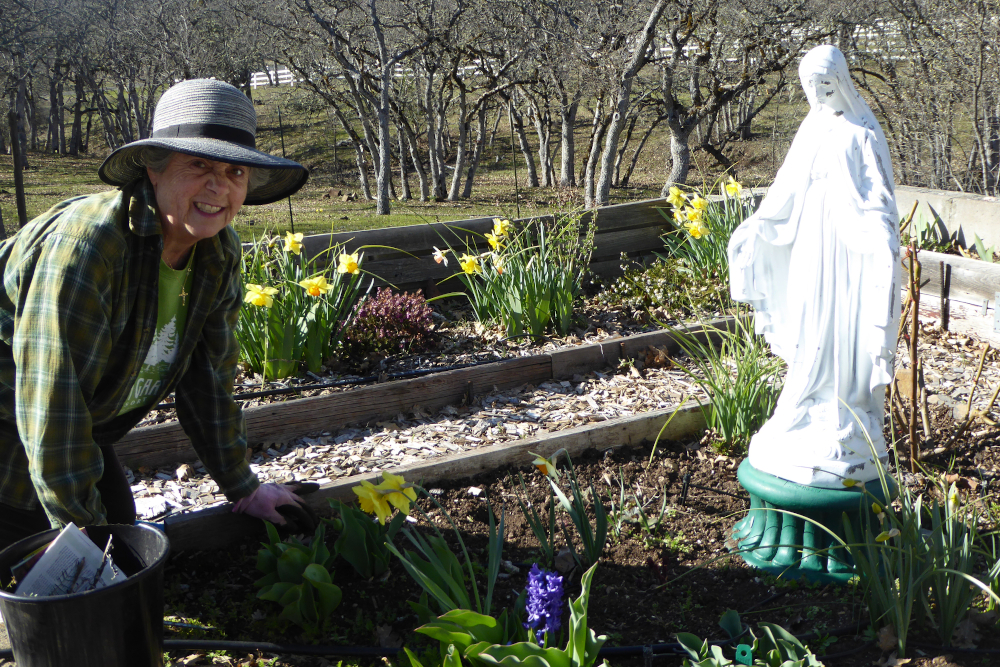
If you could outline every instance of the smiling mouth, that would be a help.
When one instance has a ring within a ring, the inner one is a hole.
[[[224,208],[221,206],[215,206],[203,203],[195,202],[194,206],[200,211],[207,214],[213,214],[217,213]]]

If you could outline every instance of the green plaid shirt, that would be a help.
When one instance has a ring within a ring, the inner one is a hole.
[[[119,190],[63,201],[0,244],[0,497],[0,502],[27,510],[42,505],[54,527],[72,521],[80,525],[105,523],[105,511],[95,485],[104,472],[99,446],[115,442],[140,421],[150,408],[137,409],[118,416],[154,338],[158,303],[158,274],[163,241],[151,185],[145,178]],[[198,242],[187,322],[175,360],[153,405],[175,390],[179,420],[207,469],[231,501],[250,494],[259,484],[245,459],[245,427],[242,411],[231,395],[239,347],[233,332],[242,302],[239,238],[227,227],[218,236]]]

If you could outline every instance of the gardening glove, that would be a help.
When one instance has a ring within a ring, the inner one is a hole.
[[[311,522],[312,527],[304,526],[309,530],[304,532],[310,532],[315,529],[317,521],[311,517],[316,515],[311,509],[306,507],[302,498],[291,490],[288,486],[269,483],[260,485],[254,492],[236,502],[233,507],[233,512],[245,513],[256,518],[269,521],[280,526],[285,526],[289,523],[286,517],[291,517],[298,524],[300,519],[306,523]],[[288,525],[288,529],[297,529],[302,526],[296,525]]]

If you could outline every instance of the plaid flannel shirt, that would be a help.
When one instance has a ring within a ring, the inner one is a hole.
[[[95,485],[104,472],[99,446],[116,442],[149,411],[143,407],[118,416],[151,345],[155,331],[158,303],[158,275],[163,242],[153,190],[146,178],[121,189],[63,201],[0,244],[0,498],[0,503],[31,510],[40,502],[54,527],[72,521],[80,525],[105,523],[105,512]],[[216,236],[198,242],[187,322],[175,359],[152,406],[175,389],[178,419],[207,469],[231,501],[247,495],[259,485],[245,458],[245,427],[241,407],[233,400],[232,387],[239,350],[234,331],[241,305],[240,246],[237,234],[228,227]]]

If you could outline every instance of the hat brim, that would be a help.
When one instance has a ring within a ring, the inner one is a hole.
[[[102,181],[110,185],[123,186],[136,180],[146,174],[145,165],[140,161],[141,148],[146,147],[156,147],[227,163],[270,170],[270,178],[263,184],[248,192],[244,204],[257,205],[278,201],[298,191],[308,181],[308,171],[299,163],[254,149],[218,139],[196,137],[190,138],[145,139],[130,143],[113,151],[99,168],[98,174]]]

